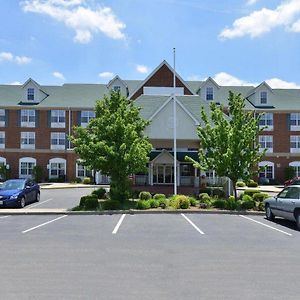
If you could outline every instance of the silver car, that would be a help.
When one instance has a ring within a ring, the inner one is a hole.
[[[296,221],[297,227],[300,231],[300,185],[292,185],[283,189],[277,196],[264,200],[266,216],[267,220],[273,221],[276,215],[277,216],[293,221]]]

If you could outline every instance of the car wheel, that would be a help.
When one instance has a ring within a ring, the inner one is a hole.
[[[300,232],[300,213],[299,211],[296,215],[296,220],[297,228]]]
[[[271,210],[270,206],[268,205],[267,204],[265,208],[266,216],[267,220],[272,221],[274,221],[275,217],[272,211]]]
[[[20,201],[20,205],[19,203],[20,208],[24,208],[26,203],[25,204],[25,199],[23,196]]]
[[[36,202],[39,202],[40,200],[40,193],[38,191],[36,194]]]

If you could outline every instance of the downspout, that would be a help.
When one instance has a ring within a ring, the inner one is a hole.
[[[69,127],[68,130],[69,131],[68,135],[71,136],[71,111],[69,106],[68,109],[69,113],[69,117],[68,124],[69,122],[68,127]],[[72,149],[71,148],[71,143],[69,139],[68,141],[68,150]]]

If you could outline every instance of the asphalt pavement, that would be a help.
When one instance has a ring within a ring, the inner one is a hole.
[[[166,215],[149,215],[59,216],[0,216],[1,263],[0,274],[2,299],[119,299],[173,299],[299,299],[300,287],[298,283],[300,258],[300,234],[293,223],[279,219],[275,223],[267,221],[261,216],[203,215],[188,214]]]

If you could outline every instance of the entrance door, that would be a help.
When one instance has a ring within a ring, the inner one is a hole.
[[[156,184],[170,184],[174,183],[174,167],[171,165],[155,165],[153,168],[153,183]]]

